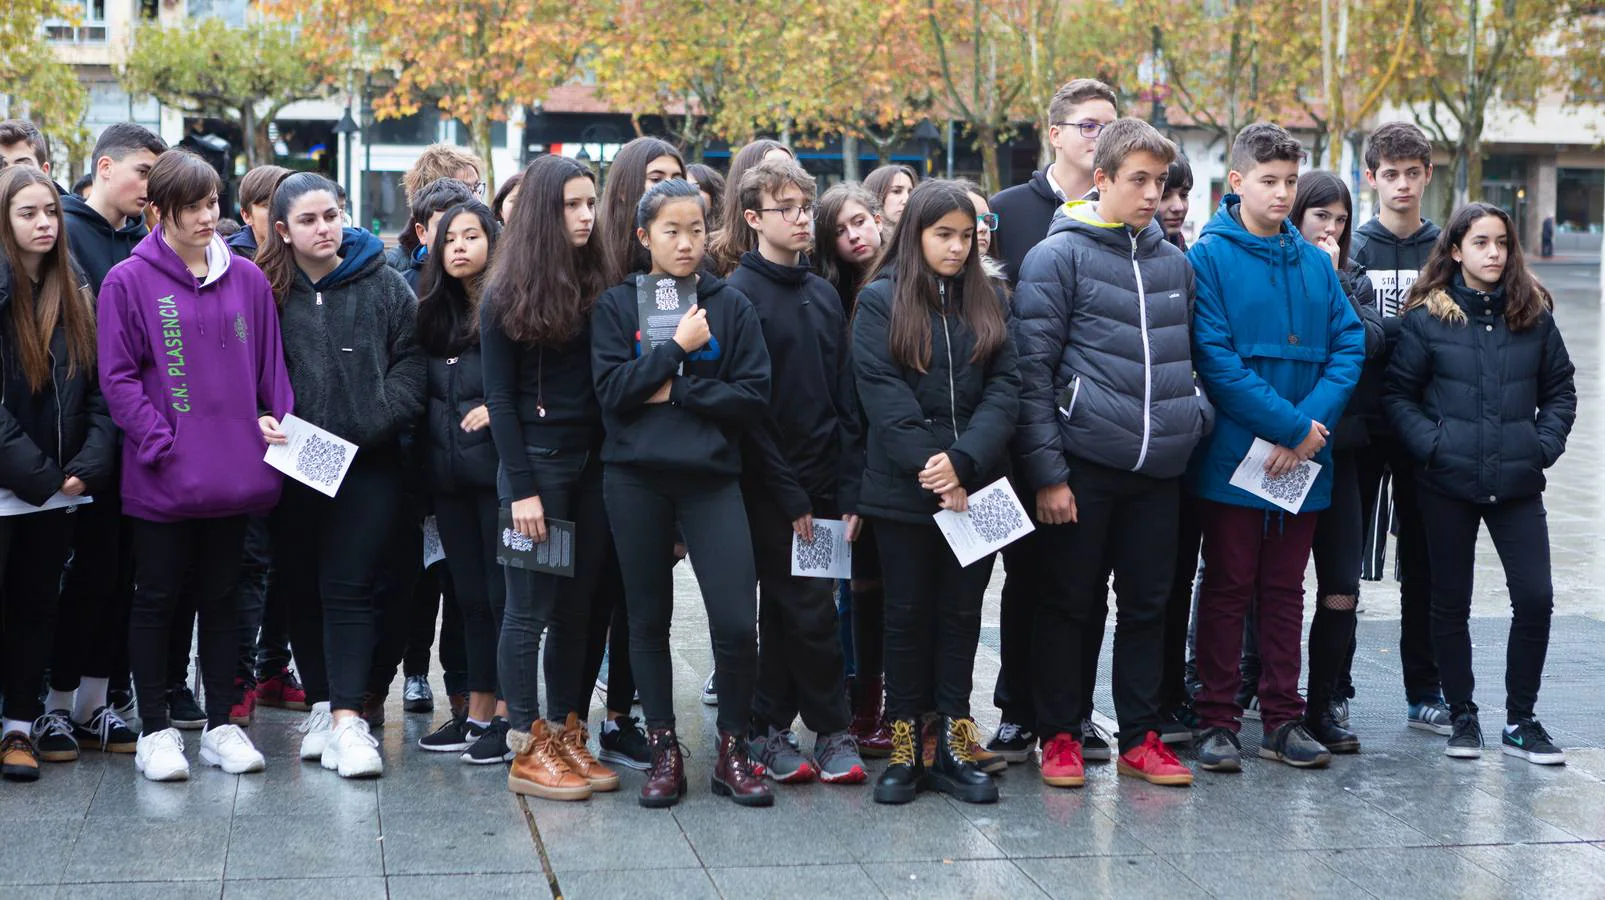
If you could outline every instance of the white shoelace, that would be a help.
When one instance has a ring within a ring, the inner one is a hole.
[[[118,727],[126,728],[126,722],[110,705],[100,707],[92,717],[87,727],[97,734],[103,745],[108,742],[111,730]]]
[[[332,715],[324,710],[313,710],[298,727],[298,731],[303,734],[307,734],[317,731],[324,731],[332,729],[333,725]]]
[[[372,735],[367,722],[359,716],[352,716],[342,728],[337,728],[337,739],[348,740],[350,735],[355,734],[359,740],[376,749],[379,743]]]
[[[1108,743],[1113,740],[1113,735],[1105,730],[1090,718],[1083,721],[1083,737],[1097,737]]]
[[[997,740],[1004,743],[1011,742],[1019,738],[1022,730],[1018,724],[1005,721],[1000,724],[997,734]]]
[[[48,736],[60,736],[73,737],[73,732],[66,713],[62,711],[50,711],[37,718],[32,725],[33,736],[35,740]]]
[[[145,737],[150,743],[150,752],[154,753],[169,750],[182,754],[184,749],[184,743],[182,737],[176,729],[170,728]]]
[[[214,742],[220,751],[228,750],[238,747],[255,748],[250,743],[243,730],[238,726],[230,724],[209,730],[206,734],[214,736]]]

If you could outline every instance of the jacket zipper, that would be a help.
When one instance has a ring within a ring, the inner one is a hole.
[[[51,379],[57,402],[56,417],[56,427],[58,440],[57,449],[58,464],[64,468],[67,462],[64,458],[64,435],[62,421],[64,414],[64,408],[61,397],[60,387],[56,371],[56,362],[53,349],[48,349],[48,353],[51,363]]]
[[[1066,406],[1060,409],[1061,414],[1067,421],[1071,418],[1078,399],[1082,383],[1081,377],[1077,375],[1072,378],[1070,387],[1071,393],[1069,400]]]
[[[947,317],[947,295],[945,282],[939,282],[939,288],[942,306],[942,318],[945,346],[948,364],[949,397],[950,401],[950,420],[956,442],[959,438],[959,432],[957,427],[956,404],[956,394],[953,359],[951,348],[951,337]]]
[[[1132,265],[1137,287],[1140,329],[1143,348],[1144,366],[1143,427],[1142,443],[1137,461],[1132,471],[1140,471],[1145,463],[1150,442],[1152,421],[1151,410],[1152,375],[1151,351],[1146,312],[1146,297],[1141,273],[1137,257],[1137,235],[1131,233]]]

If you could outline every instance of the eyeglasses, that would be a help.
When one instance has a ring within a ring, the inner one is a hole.
[[[476,181],[471,187],[476,196],[482,199],[486,196],[487,186],[484,181]]]
[[[1057,127],[1063,128],[1072,127],[1076,128],[1082,138],[1089,140],[1096,139],[1105,127],[1107,123],[1088,120],[1080,122],[1064,122],[1052,123]]]
[[[804,218],[812,220],[814,213],[814,204],[804,204],[799,206],[791,206],[776,208],[762,208],[755,210],[761,214],[772,212],[780,213],[783,220],[788,223],[796,224]]]
[[[983,214],[977,214],[977,224],[991,230],[996,231],[999,225],[1000,219],[998,213],[987,213]]]

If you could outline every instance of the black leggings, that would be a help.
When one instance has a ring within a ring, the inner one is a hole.
[[[880,679],[884,673],[884,649],[885,603],[879,552],[873,524],[866,520],[861,523],[860,532],[853,546],[852,577],[850,584],[852,597],[850,614],[854,660],[853,666],[855,679]]]
[[[502,625],[507,586],[502,566],[496,562],[498,505],[494,489],[470,489],[449,494],[439,493],[434,496],[434,510],[447,566],[457,599],[467,671],[466,689],[471,692],[492,693],[497,691],[497,647]],[[443,646],[449,635],[442,633]]]
[[[226,518],[191,520],[169,523],[133,520],[136,561],[136,582],[128,644],[143,734],[151,734],[169,728],[168,697],[173,619],[185,616],[186,598],[192,598],[200,623],[199,650],[208,728],[229,724],[230,708],[239,695],[235,682],[239,635],[234,594],[242,562],[247,522],[245,515]]]
[[[875,524],[885,585],[886,613],[885,627],[887,718],[910,719],[929,710],[954,718],[969,718],[974,661],[979,639],[983,596],[995,562],[995,554],[962,568],[934,522],[915,524],[877,518]]]
[[[0,588],[0,618],[4,620],[4,632],[0,647],[0,687],[4,692],[4,718],[31,722],[44,712],[39,688],[52,652],[52,634],[56,630],[59,585],[73,538],[74,514],[62,509],[0,518],[0,568],[4,572]]]
[[[445,562],[441,561],[423,571],[415,583],[408,605],[409,623],[402,671],[408,677],[429,675],[431,653],[435,651],[437,618],[439,622],[438,656],[445,688],[449,695],[466,694],[468,678],[463,620],[451,574]]]
[[[402,471],[396,454],[362,448],[334,499],[295,482],[286,480],[283,497],[273,519],[277,567],[271,591],[283,593],[292,605],[292,642],[309,703],[329,701],[333,710],[361,711],[375,649],[383,569],[393,549],[396,522],[402,510]]]
[[[1478,530],[1485,523],[1504,570],[1513,615],[1507,640],[1505,676],[1507,723],[1533,717],[1548,647],[1553,606],[1553,591],[1547,515],[1541,495],[1488,504],[1475,504],[1449,498],[1422,487],[1418,497],[1432,561],[1432,611],[1433,641],[1447,703],[1452,707],[1475,706],[1469,621]]]
[[[608,559],[604,564],[601,579],[592,600],[586,638],[587,643],[583,683],[587,689],[598,680],[604,655],[607,659],[606,708],[609,713],[628,715],[633,704],[636,691],[630,657],[628,615],[616,547],[610,539]]]
[[[60,628],[56,628],[50,664],[50,687],[63,691],[76,690],[82,677],[109,678],[113,689],[122,685],[129,673],[128,634],[133,585],[132,520],[123,518],[117,488],[113,487],[94,496],[94,502],[76,509],[66,520],[71,530],[71,557],[60,585]]]
[[[677,522],[684,535],[707,612],[712,639],[719,701],[717,720],[720,732],[744,735],[749,725],[756,668],[756,574],[746,514],[737,478],[646,471],[622,466],[607,466],[604,477],[604,495],[621,565],[630,622],[630,651],[649,728],[675,727],[669,635],[674,602],[673,575],[674,528]]]
[[[1364,550],[1364,516],[1355,450],[1341,450],[1333,454],[1331,505],[1320,514],[1313,544],[1313,554],[1318,583],[1317,608],[1310,627],[1307,693],[1307,713],[1312,717],[1321,715],[1340,690],[1341,681],[1349,666],[1350,650],[1355,638],[1356,614]]]

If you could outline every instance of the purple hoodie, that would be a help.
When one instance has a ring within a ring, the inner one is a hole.
[[[141,241],[130,257],[109,271],[98,297],[98,337],[101,386],[114,421],[124,432],[121,489],[125,513],[148,521],[165,522],[267,513],[278,503],[282,476],[263,461],[266,446],[256,419],[265,412],[281,418],[293,408],[292,390],[283,358],[277,310],[268,281],[254,264],[231,253],[219,237],[208,247],[209,272],[204,282],[193,275],[157,229]]]

